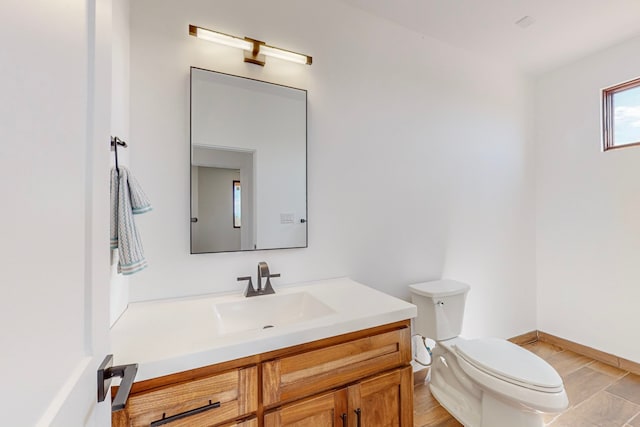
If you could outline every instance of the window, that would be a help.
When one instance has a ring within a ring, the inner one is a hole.
[[[241,186],[240,181],[234,180],[233,183],[233,228],[241,228]]]
[[[603,151],[627,146],[640,145],[640,78],[604,89],[602,93],[602,109]]]

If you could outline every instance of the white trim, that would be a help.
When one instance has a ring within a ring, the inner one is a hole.
[[[76,386],[81,380],[93,358],[87,356],[80,361],[67,380],[54,397],[41,417],[36,424],[36,427],[45,427],[51,425],[63,410],[64,406],[68,404]]]

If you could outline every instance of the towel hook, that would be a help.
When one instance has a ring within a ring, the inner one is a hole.
[[[116,136],[114,138],[112,135],[111,139],[111,143],[110,143],[115,156],[115,167],[118,174],[119,174],[118,156],[117,149],[118,145],[119,145],[125,148],[128,146],[127,143]]]

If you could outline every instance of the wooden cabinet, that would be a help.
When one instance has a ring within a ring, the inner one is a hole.
[[[258,366],[234,369],[213,375],[159,387],[147,391],[131,394],[124,410],[113,414],[112,425],[120,427],[153,427],[163,425],[174,427],[206,427],[220,424],[238,419],[256,412],[258,408],[257,386],[258,382]],[[236,425],[245,427],[245,424],[229,424]]]
[[[410,324],[408,320],[231,361],[135,383],[126,408],[113,414],[112,425],[116,427],[160,426],[175,427],[325,427],[413,427],[413,380],[410,364],[411,357]]]
[[[364,380],[338,390],[285,405],[265,414],[264,419],[264,427],[408,427],[413,427],[412,382],[412,369],[408,366]]]

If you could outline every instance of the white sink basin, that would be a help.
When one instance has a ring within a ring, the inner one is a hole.
[[[275,328],[288,324],[302,322],[335,313],[331,308],[305,291],[292,293],[266,295],[247,298],[237,301],[213,304],[213,310],[217,319],[218,334],[224,334],[254,330]]]

